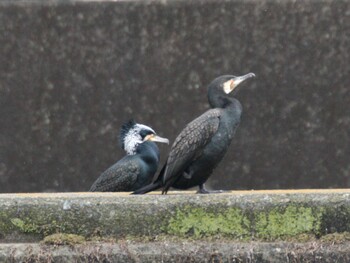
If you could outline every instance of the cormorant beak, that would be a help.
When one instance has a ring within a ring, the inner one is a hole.
[[[224,88],[223,88],[225,93],[228,94],[234,90],[239,84],[247,79],[254,77],[255,77],[255,74],[253,73],[248,73],[248,74],[241,76],[235,77],[224,83]]]
[[[169,140],[166,138],[164,138],[154,134],[149,134],[151,135],[147,135],[144,139],[144,141],[148,141],[148,140],[150,141],[164,143],[169,144]]]

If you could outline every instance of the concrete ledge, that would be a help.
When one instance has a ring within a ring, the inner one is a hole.
[[[0,244],[0,262],[53,262],[57,263],[76,262],[135,262],[139,263],[158,262],[218,262],[222,263],[227,262],[247,262],[251,263],[256,262],[320,262],[324,263],[329,262],[342,262],[346,263],[350,261],[350,253],[349,244],[334,244],[300,243],[296,244],[282,243],[259,243],[255,242],[245,243],[221,242],[190,242],[186,241],[174,243],[172,242],[156,242],[150,243],[130,242],[122,240],[117,243],[95,243],[73,246],[50,246],[35,244]]]
[[[56,233],[76,234],[88,239],[96,237],[111,237],[117,239],[128,237],[141,237],[153,238],[159,236],[168,236],[197,239],[208,238],[220,238],[247,241],[251,240],[274,241],[283,240],[306,241],[320,238],[330,233],[343,233],[350,232],[350,190],[301,190],[297,191],[241,191],[215,195],[197,195],[187,192],[175,193],[165,196],[157,194],[138,196],[131,196],[126,193],[69,193],[39,194],[0,194],[0,235],[2,241],[9,242],[38,241],[49,235]]]

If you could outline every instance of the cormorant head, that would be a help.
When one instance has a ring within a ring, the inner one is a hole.
[[[209,85],[209,89],[215,89],[225,93],[226,94],[230,94],[232,91],[237,90],[236,88],[239,84],[248,79],[252,77],[256,77],[254,73],[249,73],[247,74],[242,76],[226,75],[221,76],[213,80]]]
[[[122,125],[120,132],[119,139],[121,146],[127,153],[127,154],[131,155],[136,153],[136,149],[138,145],[144,142],[149,141],[165,143],[169,144],[169,140],[156,135],[156,133],[151,127],[141,124],[136,123],[134,120],[130,120]]]
[[[238,89],[237,88],[238,85],[244,81],[252,77],[256,77],[254,73],[249,73],[243,76],[225,75],[218,77],[211,82],[208,87],[208,98],[209,102],[212,107],[222,107],[226,105],[230,100],[226,96],[231,93],[235,93]]]

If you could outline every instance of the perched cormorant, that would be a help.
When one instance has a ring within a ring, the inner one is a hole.
[[[195,186],[199,186],[199,193],[210,193],[204,186],[204,184],[212,173],[213,169],[217,166],[225,154],[230,144],[232,138],[239,124],[242,111],[242,106],[238,100],[229,96],[230,93],[236,93],[236,88],[239,84],[247,79],[256,76],[252,73],[241,76],[225,75],[213,80],[208,87],[208,100],[212,109],[209,110],[188,124],[177,137],[172,146],[167,160],[163,168],[153,183],[133,192],[133,194],[143,194],[163,187],[162,193],[166,194],[170,187],[178,189],[187,189]]]
[[[169,143],[168,139],[157,136],[153,129],[143,124],[137,124],[132,120],[122,125],[119,137],[121,147],[126,151],[127,155],[105,171],[100,176],[93,184],[89,191],[109,192],[134,191],[150,183],[155,173],[156,173],[159,161],[159,150],[157,146],[154,142]]]

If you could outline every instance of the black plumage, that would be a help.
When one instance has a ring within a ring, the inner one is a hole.
[[[187,125],[176,138],[172,146],[167,160],[163,168],[153,183],[142,188],[134,192],[134,194],[142,194],[163,187],[163,193],[167,193],[170,187],[181,189],[187,189],[195,186],[199,186],[199,193],[210,193],[205,189],[204,184],[222,159],[228,148],[239,124],[242,111],[242,106],[238,100],[228,96],[233,91],[237,91],[236,87],[243,81],[251,77],[255,76],[252,72],[246,75],[238,77],[230,75],[221,76],[212,81],[208,88],[208,98],[211,109],[207,111]]]
[[[157,136],[154,130],[145,125],[135,123],[134,121],[129,121],[123,125],[120,132],[119,139],[121,146],[128,154],[100,175],[100,176],[93,184],[89,191],[109,192],[130,191],[134,191],[150,183],[155,173],[156,173],[159,161],[159,150],[154,141],[168,143],[167,139]]]

